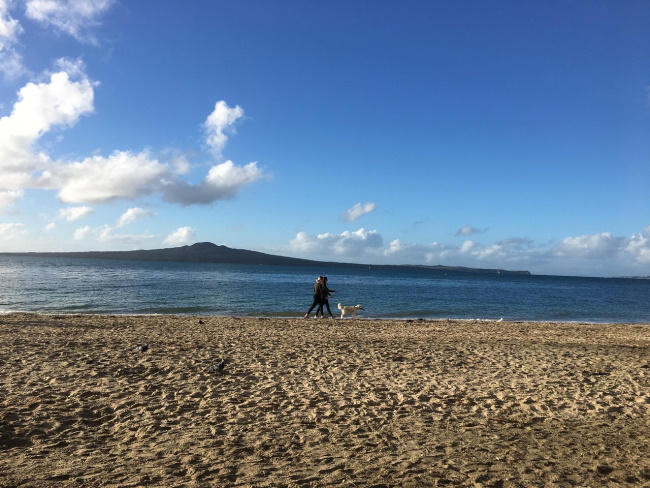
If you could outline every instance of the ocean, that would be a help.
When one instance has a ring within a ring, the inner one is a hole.
[[[375,268],[304,267],[199,263],[159,262],[0,255],[0,313],[19,311],[47,313],[158,314],[178,314],[227,316],[302,317],[311,303],[313,283],[318,275],[329,276],[328,286],[338,291],[330,301],[333,313],[337,316],[336,303],[347,305],[363,304],[364,309],[356,317],[379,319],[399,318],[414,319],[463,319],[616,323],[650,323],[650,280],[545,276],[438,273],[416,268],[379,269]]]

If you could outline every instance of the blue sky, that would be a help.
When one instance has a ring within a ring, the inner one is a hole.
[[[208,241],[232,247],[320,260],[369,263],[446,265],[529,270],[534,273],[597,276],[650,275],[650,3],[643,1],[402,1],[368,0],[298,1],[0,0],[0,252],[153,249]]]

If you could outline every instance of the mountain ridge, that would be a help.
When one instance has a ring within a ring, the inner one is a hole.
[[[47,257],[58,257],[104,259],[155,261],[223,263],[292,266],[310,266],[387,269],[404,268],[429,270],[435,272],[530,275],[530,271],[516,271],[486,268],[475,268],[435,265],[376,265],[312,260],[267,254],[262,252],[230,248],[223,245],[218,245],[208,242],[201,242],[194,244],[171,248],[125,251],[94,251],[72,252],[22,252],[0,253],[0,255]]]

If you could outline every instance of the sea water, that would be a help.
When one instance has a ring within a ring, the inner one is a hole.
[[[362,304],[365,310],[357,316],[367,318],[441,318],[464,319],[650,323],[650,280],[630,279],[455,273],[436,273],[420,268],[376,268],[306,267],[84,259],[0,255],[0,312],[25,311],[48,313],[171,314],[301,317],[312,302],[313,283],[318,275],[328,275],[328,287],[338,291],[330,301],[333,313],[337,316],[336,304],[353,305]]]

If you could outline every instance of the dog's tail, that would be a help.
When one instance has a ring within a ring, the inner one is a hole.
[[[341,303],[338,303],[338,309],[341,310],[343,309],[343,306],[342,308]]]

